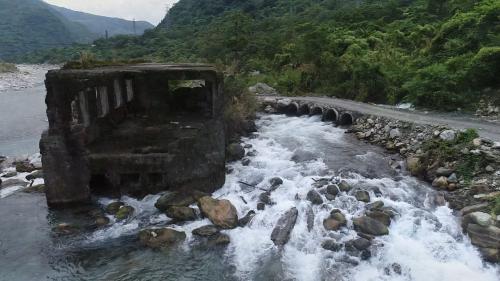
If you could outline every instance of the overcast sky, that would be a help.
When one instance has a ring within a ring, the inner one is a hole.
[[[145,20],[157,25],[164,17],[168,6],[170,6],[178,0],[43,0],[46,2],[59,6],[65,7],[74,10],[86,12],[99,15],[122,18],[130,20],[134,19],[139,20]]]

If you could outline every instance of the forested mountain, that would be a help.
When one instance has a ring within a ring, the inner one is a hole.
[[[123,34],[134,34],[133,23],[129,21],[87,14],[53,6],[46,3],[40,0],[0,0],[0,59],[8,59],[31,51],[47,49],[58,47],[70,46],[75,43],[89,43],[96,39],[104,36],[106,29],[110,35]],[[144,22],[137,22],[136,25],[137,34],[142,34],[145,29],[153,27],[151,24]]]
[[[295,94],[317,93],[377,103],[396,103],[409,100],[419,106],[445,110],[472,106],[482,97],[500,101],[500,0],[264,0],[180,0],[156,29],[145,33],[142,37],[119,36],[110,40],[96,40],[94,48],[84,47],[67,48],[47,53],[34,54],[24,58],[34,61],[58,61],[73,58],[76,52],[85,50],[100,59],[111,60],[137,59],[180,62],[193,61],[217,63],[247,84],[263,81],[279,89],[282,93]],[[249,75],[259,70],[260,75]]]
[[[86,27],[90,32],[102,38],[107,30],[109,36],[120,35],[120,34],[127,35],[142,35],[146,29],[150,29],[155,27],[151,23],[144,21],[136,21],[134,26],[134,22],[118,18],[99,16],[87,13],[75,11],[61,7],[50,5],[53,9],[62,15],[68,20],[72,22],[78,23]]]

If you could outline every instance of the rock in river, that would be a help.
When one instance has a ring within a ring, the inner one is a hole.
[[[307,194],[307,199],[311,202],[316,205],[322,204],[323,202],[323,200],[321,196],[318,192],[314,190],[310,190]]]
[[[159,198],[155,204],[155,207],[161,211],[165,212],[169,208],[173,206],[179,206],[186,207],[196,202],[196,201],[192,195],[186,193],[176,192],[170,192],[163,195]]]
[[[297,218],[298,214],[298,210],[294,207],[286,212],[278,221],[277,224],[273,230],[271,235],[271,239],[276,246],[284,246],[288,241],[290,237],[291,232],[295,225]]]
[[[172,206],[167,209],[165,213],[167,216],[173,219],[180,221],[189,221],[196,220],[197,216],[195,210],[191,208],[187,207]]]
[[[227,148],[226,156],[228,161],[236,161],[242,159],[245,155],[245,151],[242,145],[241,145],[237,143],[232,143],[234,144],[230,144]]]
[[[206,225],[193,230],[192,233],[192,234],[204,237],[208,237],[216,234],[219,233],[219,229],[216,226],[212,225]]]
[[[355,194],[355,198],[359,201],[367,203],[370,202],[370,196],[368,192],[364,190],[357,190]]]
[[[353,219],[353,222],[355,229],[367,234],[378,236],[383,235],[387,235],[389,232],[387,226],[380,222],[379,221],[367,216],[357,218]]]
[[[232,205],[230,201],[225,199],[221,200],[214,199],[208,196],[204,196],[198,200],[198,205],[203,215],[209,218],[210,221],[217,226],[226,229],[230,229],[235,228],[238,224],[238,219],[237,212],[236,208]]]
[[[152,248],[160,248],[165,247],[184,240],[186,238],[186,234],[184,232],[180,232],[172,229],[166,228],[161,229],[150,229],[142,230],[139,234],[139,239],[142,244]]]

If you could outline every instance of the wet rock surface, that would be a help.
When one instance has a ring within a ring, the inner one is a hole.
[[[290,234],[294,228],[298,215],[298,211],[296,208],[292,208],[285,213],[278,221],[271,234],[271,239],[276,246],[283,246],[287,243],[290,238]]]
[[[208,196],[198,199],[198,205],[203,215],[210,219],[213,224],[222,228],[227,229],[235,228],[238,224],[238,217],[236,209],[229,200],[220,200],[214,199]]]
[[[175,244],[181,242],[186,239],[186,233],[178,231],[168,228],[163,228],[161,229],[148,229],[142,230],[139,234],[139,241],[144,245],[151,248],[164,248]]]

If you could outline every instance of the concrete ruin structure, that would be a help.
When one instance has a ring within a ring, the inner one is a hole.
[[[48,130],[43,133],[40,143],[48,204],[54,206],[88,201],[92,194],[140,196],[165,190],[185,190],[194,189],[207,192],[211,192],[222,186],[225,180],[225,143],[223,113],[223,77],[213,66],[203,65],[137,64],[77,70],[52,70],[46,74]]]

